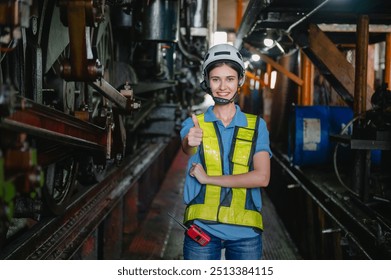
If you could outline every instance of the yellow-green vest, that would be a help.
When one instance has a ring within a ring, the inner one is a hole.
[[[185,211],[184,220],[185,225],[195,220],[200,220],[205,222],[220,223],[253,227],[263,231],[263,226],[262,215],[256,208],[252,200],[251,189],[241,188],[230,188],[226,196],[221,200],[222,187],[208,184],[202,185],[200,193],[190,202]],[[247,173],[252,167],[252,159],[256,143],[258,123],[258,117],[250,114],[245,114],[247,119],[247,127],[236,127],[229,157],[230,156],[232,174],[238,174]],[[207,174],[211,176],[218,176],[223,175],[223,164],[219,131],[215,122],[204,122],[204,113],[197,116],[200,126],[203,131],[203,138],[200,147],[200,152],[201,160]]]

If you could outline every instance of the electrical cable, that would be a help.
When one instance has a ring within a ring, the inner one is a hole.
[[[344,183],[340,175],[337,164],[337,154],[340,143],[337,143],[334,149],[333,156],[333,164],[334,170],[338,180],[342,186],[352,194],[356,196],[358,196],[359,195],[355,192]],[[339,135],[343,135],[357,119],[359,119],[362,115],[366,113],[367,112],[363,112],[352,119],[341,131]]]

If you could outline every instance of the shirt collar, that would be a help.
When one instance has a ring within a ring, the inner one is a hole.
[[[244,113],[241,111],[239,106],[235,104],[236,110],[233,120],[228,127],[237,126],[242,127],[246,127],[247,125],[247,119]],[[220,120],[215,116],[215,115],[213,111],[214,106],[210,106],[205,113],[204,118],[205,122],[215,122]]]

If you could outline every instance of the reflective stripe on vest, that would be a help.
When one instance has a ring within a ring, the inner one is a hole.
[[[230,200],[227,204],[225,200],[221,203],[221,186],[209,185],[202,185],[200,194],[187,206],[184,217],[184,223],[197,219],[200,220],[253,227],[258,229],[263,230],[263,226],[262,215],[254,206],[253,209],[246,209],[246,204],[253,205],[251,194],[251,189],[243,188],[229,188],[230,192]],[[258,122],[257,116],[249,114],[245,114],[247,118],[248,127],[236,127],[230,155],[231,167],[231,174],[238,174],[247,173],[251,167],[253,152],[254,152]],[[196,116],[203,131],[203,136],[201,148],[201,157],[203,161],[205,170],[209,176],[218,176],[223,175],[223,162],[221,158],[222,152],[222,145],[220,142],[218,129],[213,122],[204,122],[204,114]]]

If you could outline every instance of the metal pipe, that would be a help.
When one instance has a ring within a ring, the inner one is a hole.
[[[356,57],[355,64],[355,77],[354,100],[354,114],[359,115],[366,111],[367,79],[368,52],[369,32],[369,18],[366,14],[359,17],[357,29]]]
[[[180,32],[180,20],[177,20],[177,31],[176,29],[177,35],[177,44],[179,48],[179,49],[182,53],[184,55],[190,60],[195,62],[202,63],[202,58],[196,56],[188,52],[185,48],[183,44],[182,39]],[[181,10],[181,1],[178,1],[178,9]]]
[[[361,15],[358,20],[357,27],[356,59],[355,62],[355,76],[354,99],[354,115],[363,117],[358,119],[357,128],[362,128],[364,124],[366,108],[367,84],[368,49],[369,35],[369,17],[366,15]],[[369,190],[370,156],[370,150],[355,150],[355,158],[353,180],[353,184],[355,191],[359,193],[361,200],[367,202],[369,195]],[[355,127],[353,131],[356,131]]]
[[[329,0],[326,0],[320,4],[316,7],[310,12],[305,16],[290,26],[286,31],[286,33],[290,33],[292,29],[304,21],[314,13],[326,4]]]

